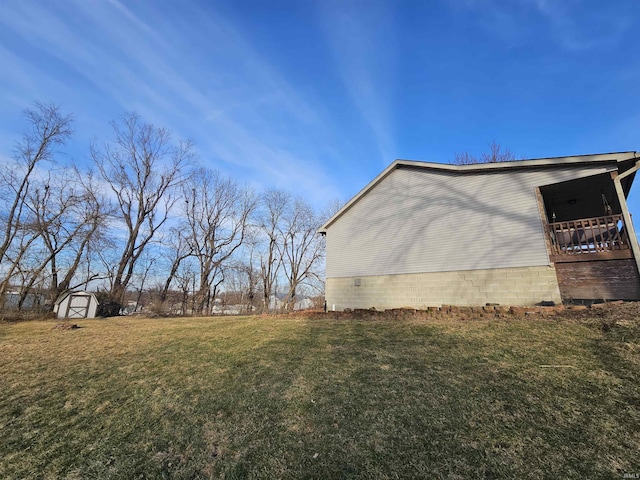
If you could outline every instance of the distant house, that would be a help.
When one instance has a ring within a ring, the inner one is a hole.
[[[284,293],[279,293],[276,295],[271,295],[269,298],[269,310],[274,311],[283,310],[287,310],[287,301],[288,295]],[[308,297],[296,295],[295,300],[293,306],[293,311],[303,310],[307,310],[313,308],[314,304],[313,300]]]
[[[444,304],[470,306],[492,303],[506,305],[528,305],[546,301],[640,299],[640,283],[638,273],[640,250],[626,202],[640,159],[635,152],[616,153],[458,166],[397,159],[323,225],[319,231],[326,235],[326,297],[328,309],[369,308],[383,309],[405,307],[422,308]]]
[[[22,305],[18,305],[24,293],[19,290],[11,290],[5,293],[5,294],[3,307],[8,310],[15,309],[30,310],[45,309],[46,296],[35,291],[26,293],[23,300]]]
[[[85,318],[95,318],[99,304],[95,294],[88,292],[81,291],[79,292],[67,292],[59,297],[54,304],[54,311],[59,319],[68,318],[72,319]]]

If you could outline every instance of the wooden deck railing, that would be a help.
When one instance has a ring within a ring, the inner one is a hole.
[[[626,250],[630,249],[629,243],[622,215],[609,215],[607,216],[581,219],[561,222],[549,222],[549,234],[551,238],[551,247],[553,255],[566,255],[585,254]]]

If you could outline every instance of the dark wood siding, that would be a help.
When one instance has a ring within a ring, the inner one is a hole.
[[[640,300],[640,280],[634,259],[565,263],[557,263],[555,267],[562,298],[566,301],[582,299],[601,300]]]

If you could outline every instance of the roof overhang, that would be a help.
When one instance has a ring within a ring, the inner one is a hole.
[[[58,298],[54,301],[54,305],[60,304],[63,301],[68,297],[72,295],[81,296],[87,296],[95,298],[97,302],[97,298],[95,294],[91,292],[83,291],[75,291],[69,290],[58,296]]]
[[[399,168],[413,168],[445,173],[463,174],[476,173],[490,173],[498,171],[509,171],[523,169],[558,168],[574,166],[610,164],[621,173],[631,168],[640,160],[635,151],[593,154],[575,156],[542,158],[503,162],[484,163],[465,165],[456,165],[431,162],[398,159],[393,162],[350,200],[318,229],[319,233],[324,234],[331,225],[373,188],[395,170]],[[626,190],[630,190],[630,183]]]

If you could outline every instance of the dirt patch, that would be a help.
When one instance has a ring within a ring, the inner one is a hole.
[[[61,324],[56,324],[53,328],[53,329],[58,330],[73,330],[81,328],[77,324],[63,323],[59,323]]]

